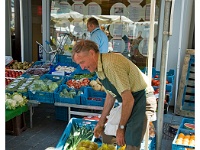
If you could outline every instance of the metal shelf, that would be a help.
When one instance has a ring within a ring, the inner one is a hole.
[[[69,121],[71,119],[71,115],[87,116],[96,116],[100,114],[100,113],[85,112],[79,111],[72,111],[71,108],[78,108],[92,110],[103,110],[103,107],[97,106],[80,105],[75,104],[71,104],[65,103],[55,102],[54,105],[57,106],[64,107],[68,107],[68,117]]]

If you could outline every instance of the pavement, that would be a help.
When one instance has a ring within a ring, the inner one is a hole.
[[[34,110],[32,124],[32,128],[30,128],[30,113],[28,110],[25,114],[25,118],[26,124],[27,129],[24,131],[19,134],[21,135],[16,136],[8,134],[6,134],[5,139],[6,140],[5,147],[6,150],[40,150],[51,149],[55,148],[59,141],[68,123],[67,121],[62,120],[58,120],[55,114],[55,106],[52,104],[40,104],[36,107],[34,107]],[[181,122],[183,117],[174,115],[173,113],[173,109],[169,109],[168,113],[164,115],[163,131],[162,146],[162,150],[171,150],[172,144],[173,138],[174,140],[175,135],[169,132],[169,127],[172,125],[180,125]],[[156,126],[156,120],[153,124]]]

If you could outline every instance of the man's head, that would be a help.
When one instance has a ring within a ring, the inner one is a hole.
[[[99,27],[99,24],[97,19],[93,17],[92,17],[88,19],[87,24],[87,28],[89,32],[92,32],[95,28]]]
[[[90,40],[80,40],[73,46],[72,53],[72,59],[78,64],[79,64],[82,69],[86,69],[92,72],[96,71],[97,66],[98,62],[98,59],[99,51],[98,47],[96,43]]]

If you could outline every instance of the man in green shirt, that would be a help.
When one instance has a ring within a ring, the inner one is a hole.
[[[99,79],[105,88],[107,93],[106,98],[101,116],[99,121],[97,125],[94,130],[95,137],[98,137],[103,134],[105,124],[108,116],[113,106],[116,99],[122,103],[121,115],[117,131],[116,132],[116,141],[119,146],[123,146],[126,145],[126,150],[139,150],[142,139],[146,130],[146,123],[147,119],[145,114],[146,110],[146,92],[147,84],[142,73],[139,68],[128,59],[121,54],[111,53],[100,54],[97,44],[95,42],[88,40],[79,40],[74,46],[72,52],[72,57],[75,62],[80,65],[82,69],[86,69],[92,72],[96,72]]]

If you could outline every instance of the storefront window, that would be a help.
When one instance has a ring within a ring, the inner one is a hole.
[[[87,31],[86,23],[88,18],[92,16],[97,18],[99,21],[101,29],[107,34],[110,43],[114,52],[120,52],[134,62],[137,66],[142,67],[147,66],[148,50],[148,44],[150,25],[150,5],[151,1],[139,0],[131,0],[127,1],[123,0],[121,2],[115,1],[95,2],[88,0],[53,0],[51,4],[51,19],[50,26],[51,30],[50,37],[50,42],[54,47],[58,47],[62,50],[63,54],[70,54],[71,48],[75,42],[79,39],[88,39],[90,35]],[[159,2],[157,2],[156,7],[155,13],[154,44],[154,52],[155,54],[158,22],[159,7]]]

